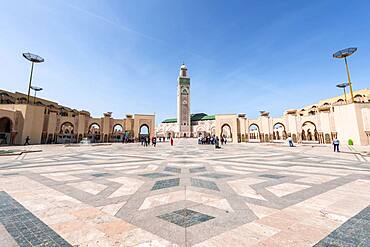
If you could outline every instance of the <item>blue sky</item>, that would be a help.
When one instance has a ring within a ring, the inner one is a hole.
[[[18,1],[2,1],[0,20],[0,87],[7,90],[26,92],[30,67],[29,63],[21,56],[22,52],[33,52],[44,57],[46,62],[35,67],[34,84],[46,88],[39,95],[73,108],[89,110],[94,116],[102,116],[103,112],[112,111],[114,117],[119,118],[128,113],[156,113],[158,121],[168,117],[176,116],[176,87],[179,67],[183,61],[187,64],[191,78],[191,112],[222,113],[245,113],[252,118],[258,116],[259,109],[269,111],[274,116],[279,116],[287,108],[297,108],[340,93],[335,85],[346,80],[344,61],[332,59],[332,52],[344,48],[354,46],[360,49],[349,60],[355,90],[370,86],[370,1],[314,0],[310,1],[212,0],[80,0],[40,0]]]

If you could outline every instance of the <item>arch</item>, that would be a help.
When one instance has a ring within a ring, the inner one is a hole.
[[[280,122],[276,122],[273,126],[273,139],[276,140],[285,140],[287,138],[285,125]]]
[[[260,130],[259,126],[255,123],[251,123],[253,124],[250,124],[248,129],[249,135],[249,140],[252,141],[260,141]]]
[[[2,117],[1,119],[0,117],[0,133],[10,133],[12,129],[12,122],[10,118],[6,117]]]
[[[98,123],[94,122],[90,124],[88,132],[88,137],[90,140],[90,141],[94,143],[95,142],[100,142],[100,125]]]
[[[199,127],[197,127],[195,133],[196,131],[195,136],[198,137],[202,137],[206,136],[206,132],[204,128],[201,126]]]
[[[18,103],[21,104],[26,104],[27,102],[27,98],[23,97],[18,97],[20,98],[17,98]]]
[[[336,103],[344,104],[346,102],[344,100],[340,98],[340,99],[337,100]]]
[[[100,125],[96,123],[91,123],[93,124],[90,124],[88,133],[91,134],[100,134]]]
[[[150,139],[150,130],[148,125],[146,124],[142,124],[139,129],[139,140],[143,140],[141,139],[146,138],[149,137]]]
[[[6,117],[2,117],[1,119],[0,117],[0,145],[4,145],[11,144],[11,133],[13,125],[12,121],[10,118]]]
[[[123,127],[121,124],[115,124],[112,129],[112,135],[110,135],[109,141],[114,142],[122,142],[124,139],[124,133],[125,135]]]
[[[363,100],[362,95],[358,94],[354,96],[354,101],[360,103],[364,101],[362,100],[362,98]]]
[[[318,141],[318,134],[316,126],[313,122],[309,121],[305,121],[302,125],[302,140],[313,141]]]
[[[113,127],[113,133],[118,133],[123,132],[123,126],[120,124],[115,124]]]
[[[181,94],[186,95],[188,95],[189,94],[187,89],[186,88],[182,88],[181,90]]]
[[[61,125],[60,130],[60,134],[73,134],[74,132],[74,125],[70,122],[65,122]]]
[[[63,144],[67,143],[71,143],[76,142],[76,136],[74,133],[74,125],[70,122],[67,121],[62,124],[61,125],[59,133],[57,137],[57,143],[63,143]]]
[[[226,123],[222,125],[221,130],[221,137],[226,138],[228,143],[233,141],[232,130],[229,124]]]

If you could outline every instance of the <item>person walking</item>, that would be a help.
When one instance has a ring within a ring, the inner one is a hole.
[[[28,135],[25,140],[24,146],[25,145],[30,145],[29,140],[30,142],[30,138]]]
[[[149,137],[145,137],[145,142],[144,143],[145,147],[147,147],[149,143]]]
[[[290,135],[287,139],[288,143],[290,147],[294,147],[294,145],[293,140],[291,136]]]
[[[152,144],[155,148],[156,146],[156,137],[153,137],[152,140]]]
[[[174,141],[171,135],[170,139],[170,143],[172,147],[174,145]]]
[[[339,145],[340,143],[338,139],[336,138],[333,139],[334,152],[340,152],[339,149]]]
[[[221,148],[220,145],[220,141],[218,135],[215,139],[215,147],[216,149],[220,149]]]

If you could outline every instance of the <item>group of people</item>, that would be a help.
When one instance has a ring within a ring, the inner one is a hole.
[[[199,137],[198,140],[198,144],[206,144],[215,145],[217,140],[220,141],[220,139],[214,135],[213,136]],[[227,138],[226,138],[222,136],[221,137],[221,143],[222,145],[227,144]]]
[[[206,144],[215,145],[216,150],[217,149],[221,148],[220,144],[220,140],[218,136],[212,135],[214,136],[200,137],[198,139],[198,144]],[[150,146],[150,142],[155,147],[156,147],[157,141],[157,137],[153,137],[152,136],[151,141],[149,136],[142,136],[141,139],[141,145],[146,147]],[[340,142],[337,138],[334,138],[332,143],[334,148],[334,152],[340,152],[339,150],[339,146]],[[287,142],[289,146],[290,147],[294,147],[294,143],[292,137],[288,135]],[[222,145],[227,144],[227,140],[228,139],[223,136],[221,136],[221,143]],[[30,138],[28,135],[25,140],[24,146],[25,145],[30,145]],[[174,144],[174,140],[171,136],[170,139],[170,143],[172,147]],[[162,143],[162,140],[160,136],[159,139]],[[165,138],[163,138],[163,141],[165,141]]]
[[[220,140],[218,136],[212,135],[214,136],[199,137],[198,140],[198,144],[200,144],[205,145],[203,144],[215,145],[215,148],[219,149],[220,148],[221,148],[220,144]],[[221,139],[221,144],[223,145],[227,143],[227,139],[222,136]]]
[[[149,137],[150,136],[145,136],[141,137],[141,145],[147,147],[150,145],[151,142],[153,146],[156,147],[157,139],[156,137],[152,137],[151,141]]]

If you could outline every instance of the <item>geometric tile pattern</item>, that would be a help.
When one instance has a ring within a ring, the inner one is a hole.
[[[91,174],[91,176],[98,177],[103,177],[111,175],[112,174],[106,173],[93,173],[95,174]]]
[[[263,177],[267,178],[278,179],[284,178],[285,176],[278,175],[268,174],[261,174],[263,175],[259,175],[259,177]]]
[[[164,171],[176,173],[181,173],[181,168],[173,167],[165,167]]]
[[[207,171],[205,167],[197,167],[193,168],[190,168],[189,171],[190,173],[194,173],[203,172]]]
[[[20,246],[64,246],[62,247],[72,246],[62,238],[49,227],[30,212],[5,192],[0,190],[0,223],[5,227],[8,232]]]
[[[180,179],[178,178],[173,178],[175,179],[162,180],[155,182],[155,183],[151,190],[157,190],[172,187],[179,186]]]
[[[361,237],[364,231],[358,233],[358,229],[367,230],[366,225],[362,225],[366,217],[350,220],[356,227],[346,225],[348,232],[338,227],[370,204],[370,176],[369,157],[356,154],[342,153],[333,153],[330,146],[298,146],[293,149],[277,144],[248,144],[228,145],[220,149],[205,145],[197,145],[193,139],[176,140],[173,148],[167,143],[158,143],[157,147],[145,149],[136,144],[113,144],[109,146],[88,146],[79,148],[50,145],[39,146],[42,152],[2,158],[0,162],[0,190],[6,192],[73,246],[144,246],[152,244],[158,246],[198,247],[226,245],[235,246],[313,246],[332,232],[341,232],[330,236],[330,241],[355,235]],[[8,230],[0,224],[0,246],[13,246],[2,242],[4,232]],[[28,239],[36,242],[44,237],[37,231]],[[6,237],[16,236],[14,229],[10,227]],[[356,240],[359,246],[365,244]],[[167,220],[158,217],[165,215]],[[347,247],[351,241],[345,241]]]
[[[216,184],[215,182],[201,179],[191,178],[191,185],[196,187],[205,188],[207,189],[219,191],[219,189]]]
[[[222,178],[231,177],[231,175],[220,173],[209,173],[207,174],[202,174],[201,176],[205,177],[218,179]]]
[[[215,218],[215,217],[200,213],[192,210],[186,209],[180,209],[182,210],[178,210],[158,216],[158,218],[168,221],[184,228],[192,226]]]
[[[150,178],[158,178],[163,177],[170,176],[172,175],[164,173],[160,173],[156,172],[158,173],[151,173],[143,174],[139,175],[142,176]]]
[[[370,205],[364,209],[359,213],[350,219],[315,245],[315,247],[333,246],[361,246],[365,247],[366,246],[370,246]]]

